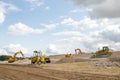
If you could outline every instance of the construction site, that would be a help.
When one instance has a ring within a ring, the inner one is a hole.
[[[120,80],[120,4],[120,0],[0,0],[0,80]]]
[[[0,80],[120,80],[120,51],[116,51],[110,50],[107,46],[103,46],[103,49],[101,50],[96,51],[92,53],[90,53],[82,52],[79,48],[75,49],[75,53],[66,54],[54,55],[46,56],[48,55],[43,55],[41,51],[33,51],[33,56],[32,56],[28,58],[25,57],[23,52],[21,51],[14,53],[13,57],[11,57],[6,61],[0,61]],[[17,54],[21,54],[22,58],[17,59]]]

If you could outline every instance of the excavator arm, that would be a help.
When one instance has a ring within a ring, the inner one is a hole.
[[[82,49],[77,48],[76,50],[75,48],[75,53],[78,54],[85,54],[80,50]]]
[[[14,53],[13,57],[9,58],[8,62],[11,63],[17,60],[16,56],[17,54],[21,54],[24,59],[24,53],[23,55],[22,51],[17,51],[19,52]]]

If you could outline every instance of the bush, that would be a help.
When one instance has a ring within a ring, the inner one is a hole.
[[[1,55],[0,57],[0,61],[4,61],[9,59],[11,56],[5,55]]]

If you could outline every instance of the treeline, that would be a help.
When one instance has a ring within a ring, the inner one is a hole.
[[[0,55],[0,61],[4,61],[9,59],[9,58],[13,56],[4,55]]]

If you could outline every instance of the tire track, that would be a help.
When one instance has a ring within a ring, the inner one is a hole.
[[[5,67],[2,67],[0,66],[1,69],[9,71],[17,71],[19,73],[25,73],[31,76],[40,77],[41,78],[45,78],[47,80],[67,80],[69,79],[65,79],[53,76],[51,76],[41,73],[43,74],[38,74],[30,72],[27,72],[23,70],[19,70],[19,67],[18,70]],[[11,65],[10,64],[10,66],[11,66]],[[15,65],[14,64],[14,66],[15,66]],[[11,77],[12,77],[12,76],[11,75]]]
[[[13,65],[9,64],[3,64],[5,65],[0,65],[0,69],[2,69],[8,71],[14,71],[18,73],[23,74],[21,73],[27,74],[28,77],[35,77],[33,78],[28,80],[119,80],[120,80],[120,76],[118,75],[104,75],[100,74],[84,73],[80,73],[74,72],[62,71],[56,70],[46,69],[42,69],[41,67],[34,65],[22,65],[14,64],[16,65],[11,64]],[[23,80],[27,80],[29,79],[22,79]],[[21,80],[21,79],[17,79],[17,80]]]

